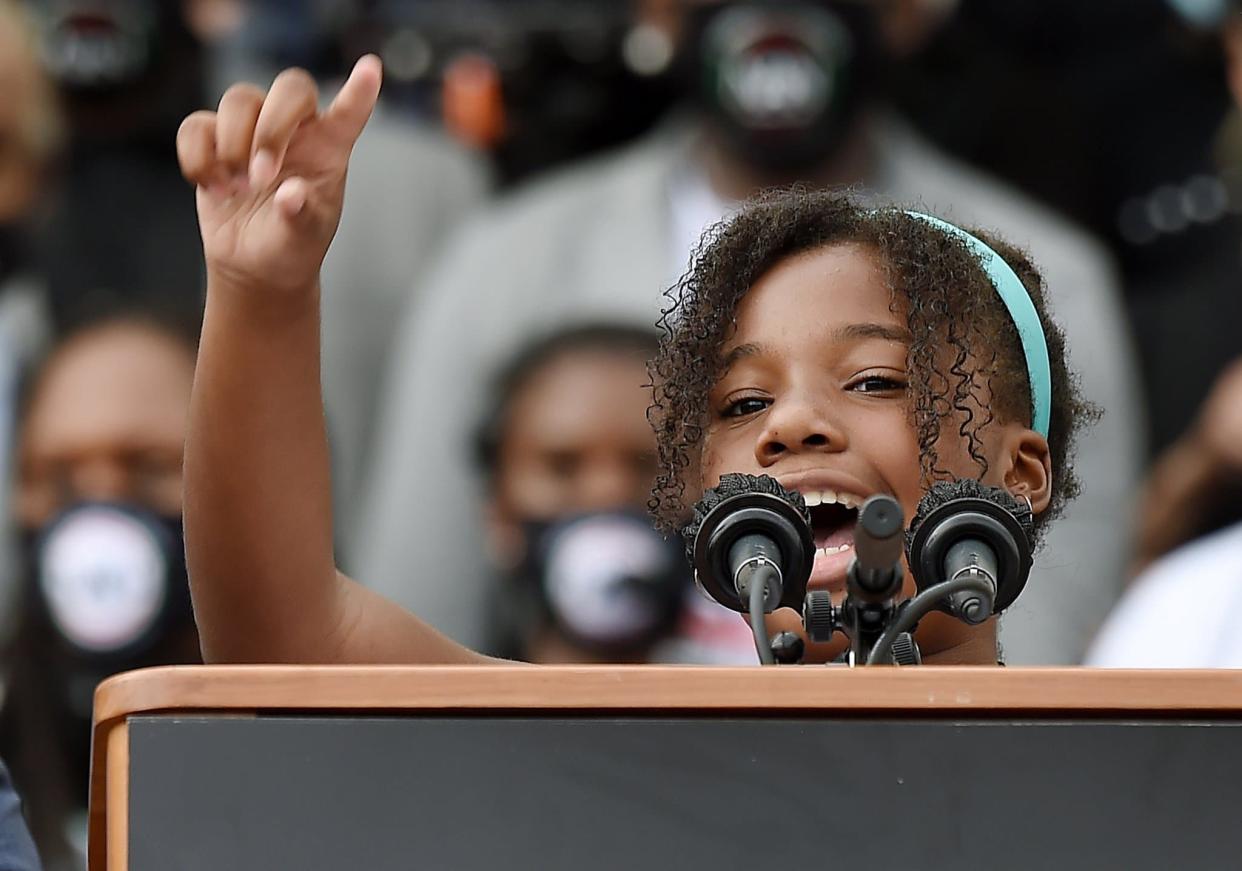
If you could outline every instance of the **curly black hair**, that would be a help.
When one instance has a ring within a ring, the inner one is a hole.
[[[946,419],[960,415],[959,432],[983,475],[987,469],[979,434],[992,420],[1031,422],[1031,397],[1026,363],[1018,332],[980,262],[963,241],[895,206],[877,207],[850,194],[798,189],[771,191],[749,202],[734,216],[708,230],[694,254],[689,271],[666,294],[670,302],[658,322],[664,334],[650,369],[654,394],[649,415],[657,436],[660,469],[650,506],[662,530],[674,530],[688,519],[687,484],[698,468],[707,415],[708,394],[723,370],[722,348],[736,326],[736,309],[747,292],[767,271],[791,256],[837,243],[858,244],[874,251],[892,290],[894,311],[904,309],[913,341],[908,353],[909,415],[916,432],[925,482],[953,477],[940,467],[937,446]],[[1051,504],[1038,518],[1036,536],[1079,490],[1072,466],[1072,445],[1076,430],[1097,413],[1081,397],[1076,378],[1067,369],[1064,335],[1048,315],[1042,276],[1025,253],[986,232],[969,230],[1006,260],[1027,288],[1044,327],[1051,365],[1052,393],[1049,445],[1054,471]],[[987,387],[992,399],[981,420],[970,400]],[[952,350],[947,366],[944,349]]]

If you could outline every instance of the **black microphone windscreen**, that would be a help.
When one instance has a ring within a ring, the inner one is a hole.
[[[964,499],[977,499],[991,502],[1013,514],[1029,537],[1032,527],[1032,514],[1028,503],[1015,497],[1005,489],[984,484],[976,479],[966,478],[936,482],[921,498],[907,533],[907,539],[911,538],[931,513],[952,502]]]
[[[906,536],[907,562],[920,590],[943,581],[943,560],[949,547],[956,541],[966,537],[975,537],[988,542],[996,551],[1001,564],[995,607],[997,614],[1016,599],[1025,585],[1032,564],[1033,516],[1029,502],[1015,497],[1003,488],[994,487],[973,479],[960,479],[935,483],[921,499]]]
[[[705,519],[715,508],[728,499],[750,493],[761,493],[778,497],[794,507],[809,526],[811,522],[809,510],[801,493],[784,488],[780,483],[770,476],[756,476],[743,473],[725,473],[716,486],[706,491],[694,507],[692,519],[682,530],[688,560],[694,564],[694,543]]]
[[[739,600],[729,565],[729,555],[733,544],[746,535],[755,533],[765,537],[780,551],[783,576],[781,606],[800,608],[814,557],[809,511],[801,494],[784,488],[773,477],[730,473],[722,476],[718,485],[708,490],[694,507],[692,520],[682,530],[688,558],[695,569],[695,578],[703,592],[727,607],[744,612],[747,605]]]

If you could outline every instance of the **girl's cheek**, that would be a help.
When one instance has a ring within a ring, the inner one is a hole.
[[[721,476],[726,470],[721,467],[721,459],[709,434],[705,439],[700,462],[700,479],[703,491],[717,485]]]
[[[700,468],[700,477],[706,489],[717,485],[721,476],[729,472],[760,473],[755,460],[753,442],[739,429],[727,429],[723,432],[706,431],[701,451]]]

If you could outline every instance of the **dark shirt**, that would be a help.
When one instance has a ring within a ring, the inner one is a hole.
[[[0,871],[39,871],[41,865],[21,811],[21,802],[13,788],[7,769],[0,762]]]

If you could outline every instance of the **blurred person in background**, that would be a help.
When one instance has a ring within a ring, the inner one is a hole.
[[[1147,429],[1152,455],[1170,446],[1193,422],[1217,375],[1242,349],[1242,335],[1233,330],[1202,330],[1205,317],[1218,323],[1242,320],[1242,259],[1236,254],[1242,228],[1242,126],[1226,85],[1224,52],[1216,32],[1225,16],[1239,8],[1233,0],[1133,0],[1085,3],[1080,0],[971,0],[958,3],[950,20],[907,67],[895,87],[901,104],[925,134],[954,154],[999,175],[1082,222],[1109,246],[1118,262],[1148,403]]]
[[[486,540],[497,578],[488,593],[492,638],[485,650],[497,656],[543,663],[635,663],[657,661],[754,664],[753,636],[737,616],[698,593],[680,539],[664,539],[645,515],[656,471],[655,438],[646,413],[651,400],[647,362],[658,349],[655,330],[621,325],[593,324],[552,332],[522,350],[500,373],[478,429],[476,454],[487,481]]]
[[[635,31],[630,0],[361,0],[343,39],[347,59],[372,51],[384,58],[386,100],[393,106],[423,117],[439,115],[454,136],[486,156],[502,189],[552,167],[627,142],[648,131],[668,108],[671,97],[666,58],[643,51],[642,30]]]
[[[1242,668],[1242,442],[1242,359],[1234,360],[1216,380],[1193,425],[1156,460],[1141,499],[1135,566],[1141,573],[1095,640],[1087,661],[1088,665],[1130,667]],[[1218,20],[1228,60],[1227,82],[1239,106],[1242,100],[1242,3],[1203,4],[1229,16]],[[1153,639],[1164,639],[1166,644],[1153,644]]]
[[[85,843],[91,715],[95,685],[110,674],[142,666],[199,663],[198,641],[188,591],[181,526],[182,454],[196,350],[189,330],[141,316],[119,314],[81,327],[55,345],[30,383],[21,423],[16,513],[24,548],[20,624],[5,661],[3,708],[0,712],[0,747],[27,802],[33,832],[48,869],[81,869]]]
[[[17,384],[22,369],[38,354],[47,332],[47,313],[44,286],[36,261],[34,240],[45,203],[42,192],[58,155],[62,134],[62,124],[51,83],[39,64],[35,29],[17,0],[0,0],[0,94],[5,95],[0,101],[0,481],[10,481]],[[0,487],[0,638],[6,638],[13,625],[11,601],[14,551],[9,528],[9,487]]]
[[[1139,503],[1139,518],[1134,567],[1137,573],[1178,547],[1228,526],[1242,522],[1242,360],[1235,360],[1216,382],[1195,423],[1154,462]]]
[[[1012,663],[1074,663],[1120,590],[1128,547],[1120,505],[1130,505],[1141,450],[1134,366],[1114,276],[1101,247],[1065,221],[935,150],[887,108],[884,75],[935,25],[939,3],[834,0],[770,3],[651,0],[636,7],[635,31],[644,52],[678,70],[681,108],[668,123],[630,148],[561,172],[518,191],[460,232],[434,268],[418,305],[409,309],[394,349],[365,509],[353,542],[357,574],[467,646],[483,643],[484,557],[469,545],[481,521],[469,457],[446,448],[466,440],[485,375],[533,334],[552,326],[609,318],[648,326],[660,312],[660,292],[681,274],[702,231],[728,213],[733,202],[768,185],[863,185],[888,198],[918,202],[961,223],[991,225],[1043,262],[1053,305],[1063,321],[1087,397],[1107,413],[1078,449],[1083,497],[1050,536],[1027,595],[1008,615],[1001,635]],[[414,585],[409,566],[447,542],[457,542],[440,583]],[[443,460],[430,476],[416,458],[434,454]]]

